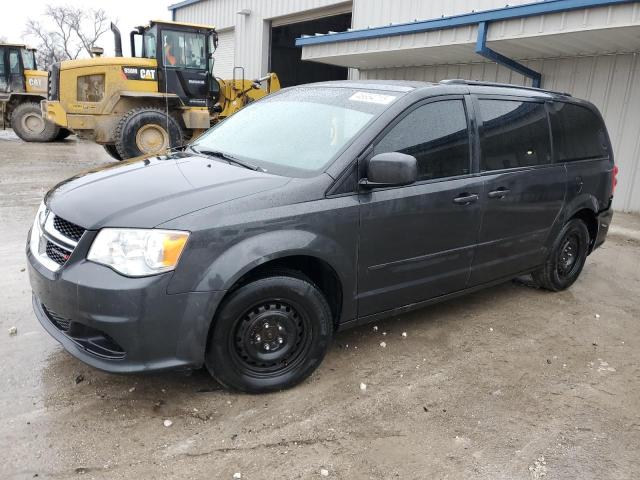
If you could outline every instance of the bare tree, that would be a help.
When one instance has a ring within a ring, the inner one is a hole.
[[[25,28],[25,36],[35,39],[36,43],[38,64],[48,68],[51,64],[67,59],[76,59],[82,56],[92,56],[91,50],[102,35],[109,30],[109,20],[106,13],[103,9],[87,9],[71,6],[55,6],[47,5],[43,21],[28,19]]]

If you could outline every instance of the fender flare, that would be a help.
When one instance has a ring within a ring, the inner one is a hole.
[[[566,205],[565,205],[564,210],[557,218],[551,230],[545,243],[545,247],[548,252],[551,249],[555,240],[565,223],[570,219],[576,215],[576,213],[582,210],[588,210],[597,216],[598,211],[598,202],[595,196],[585,193],[577,196]]]
[[[237,281],[256,267],[273,260],[294,256],[304,256],[313,257],[326,263],[335,271],[342,285],[343,290],[346,290],[345,279],[349,277],[348,270],[355,268],[354,260],[345,253],[338,243],[326,236],[313,232],[302,230],[287,229],[268,232],[247,238],[227,249],[209,265],[195,286],[195,291],[212,291],[229,290]],[[351,276],[355,278],[355,270]]]

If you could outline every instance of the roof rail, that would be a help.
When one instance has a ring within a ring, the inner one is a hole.
[[[478,81],[474,80],[458,79],[446,79],[439,82],[441,84],[454,84],[483,86],[498,87],[508,88],[512,88],[536,91],[555,94],[565,96],[573,96],[569,93],[545,89],[504,83],[492,82]]]

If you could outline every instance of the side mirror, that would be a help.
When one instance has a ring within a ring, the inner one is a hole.
[[[408,185],[414,183],[417,179],[417,160],[413,156],[397,152],[380,153],[372,157],[369,161],[367,167],[367,178],[362,179],[359,183],[362,187],[369,188]]]

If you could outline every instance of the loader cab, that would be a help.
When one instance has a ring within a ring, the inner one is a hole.
[[[0,93],[21,93],[26,91],[24,70],[36,70],[36,66],[34,50],[23,45],[5,44],[0,44]]]
[[[152,21],[148,27],[139,27],[131,33],[131,43],[133,56],[156,59],[158,65],[157,78],[159,92],[177,95],[185,105],[193,107],[210,107],[216,103],[219,92],[218,83],[212,74],[213,53],[217,44],[217,34],[214,28],[209,26],[162,21]]]

